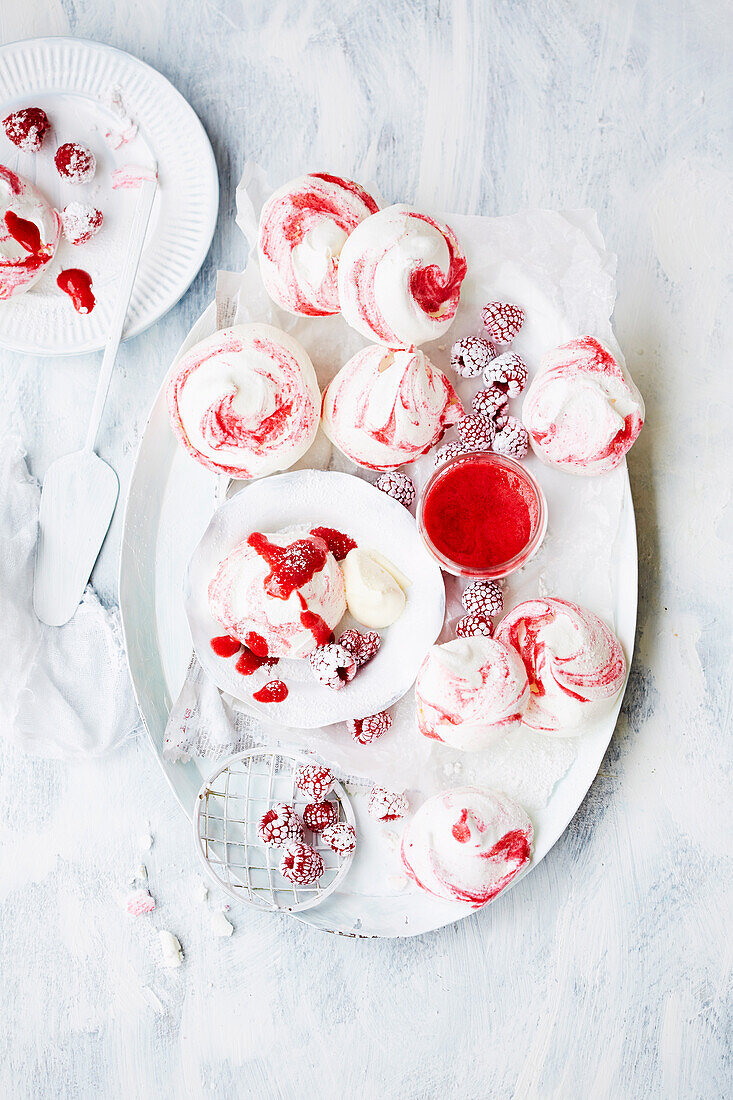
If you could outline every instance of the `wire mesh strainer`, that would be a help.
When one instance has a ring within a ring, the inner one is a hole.
[[[325,874],[314,885],[293,884],[278,871],[282,850],[262,844],[257,835],[258,822],[273,802],[292,803],[300,817],[309,799],[293,786],[298,765],[320,763],[316,756],[255,748],[237,754],[224,761],[201,788],[196,801],[193,823],[196,846],[209,875],[234,898],[265,910],[299,912],[319,904],[336,888],[348,871],[354,853],[339,855],[321,843],[319,833],[306,834],[306,840],[323,856]],[[337,780],[328,796],[338,807],[338,821],[356,825],[353,809],[342,785]]]

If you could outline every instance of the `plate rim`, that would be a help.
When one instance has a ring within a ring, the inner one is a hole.
[[[19,39],[0,45],[0,61],[6,53],[21,47],[31,47],[61,43],[118,55],[152,76],[154,80],[167,87],[187,110],[201,134],[206,155],[206,163],[202,166],[209,177],[206,189],[210,188],[211,199],[209,221],[202,239],[202,247],[191,262],[196,264],[188,280],[174,299],[167,299],[151,318],[123,333],[122,341],[131,340],[145,332],[160,320],[178,304],[190,288],[200,271],[211,247],[218,220],[220,197],[220,184],[218,168],[210,138],[198,114],[170,79],[152,65],[126,50],[94,39],[64,35],[43,35]],[[95,354],[104,348],[107,337],[102,337],[99,342],[91,346],[57,349],[32,347],[7,341],[0,330],[0,348],[17,354],[34,355],[45,358],[64,358],[75,356]]]

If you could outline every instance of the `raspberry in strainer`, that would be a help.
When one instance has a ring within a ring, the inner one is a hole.
[[[280,873],[286,878],[297,885],[309,885],[321,878],[325,869],[323,858],[314,848],[304,843],[289,842],[286,846],[280,864]]]
[[[321,836],[321,840],[325,845],[338,854],[347,854],[355,850],[356,844],[356,832],[353,826],[345,822],[341,822],[329,826],[322,831]]]
[[[302,841],[304,836],[302,823],[292,805],[276,802],[263,814],[258,827],[258,837],[265,844],[279,847],[290,841]]]
[[[328,826],[334,824],[338,819],[338,811],[337,806],[332,802],[326,801],[308,804],[303,811],[303,821],[307,828],[314,832],[319,832]]]
[[[310,797],[316,802],[321,802],[330,790],[334,781],[334,776],[331,770],[323,765],[315,764],[313,765],[300,765],[295,773],[294,785],[297,790]]]

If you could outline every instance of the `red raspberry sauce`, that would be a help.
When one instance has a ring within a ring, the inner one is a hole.
[[[355,540],[349,536],[335,529],[326,527],[317,527],[311,530],[311,534],[324,540],[328,547],[329,551],[333,554],[337,561],[343,560],[351,550],[356,548],[357,544]]]
[[[284,682],[278,680],[270,682],[253,694],[253,698],[258,701],[266,703],[273,702],[282,702],[288,695],[288,689]]]
[[[270,572],[265,581],[265,589],[272,597],[286,600],[297,590],[309,582],[315,574],[323,569],[328,551],[324,543],[308,539],[297,540],[284,548],[269,542],[263,534],[256,532],[249,536],[248,543],[270,565]]]
[[[91,276],[84,270],[76,268],[63,270],[57,277],[57,284],[61,290],[69,295],[76,311],[82,314],[88,314],[93,310],[95,303],[95,298],[91,288],[92,284]]]
[[[537,501],[529,485],[518,475],[499,466],[477,460],[467,460],[446,469],[429,490],[423,505],[423,522],[428,536],[433,545],[445,558],[459,566],[477,570],[494,568],[512,559],[526,547],[532,535],[537,518]]]
[[[230,657],[237,653],[241,647],[240,640],[232,636],[225,635],[212,638],[210,644],[213,651],[219,656],[225,658]]]
[[[8,210],[5,214],[5,222],[9,233],[26,251],[33,255],[41,253],[42,243],[39,229],[34,223],[18,216],[14,211]],[[45,260],[45,256],[40,259]]]

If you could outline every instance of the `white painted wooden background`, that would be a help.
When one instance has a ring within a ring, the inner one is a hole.
[[[731,424],[730,287],[724,280],[730,257],[730,6],[723,0],[474,0],[116,0],[1,0],[0,41],[53,33],[95,38],[133,52],[166,74],[197,110],[213,141],[222,183],[220,219],[210,256],[186,298],[161,323],[123,348],[106,415],[100,453],[118,469],[124,491],[144,417],[172,354],[213,292],[216,268],[242,264],[244,246],[233,224],[233,191],[244,157],[256,158],[277,184],[311,167],[376,180],[386,200],[411,200],[465,213],[501,214],[530,206],[593,206],[619,261],[618,337],[647,402],[648,422],[630,461],[640,540],[640,613],[637,651],[622,718],[598,779],[566,834],[537,871],[487,911],[442,932],[405,942],[360,942],[319,934],[291,922],[232,910],[236,931],[229,941],[212,938],[209,912],[192,899],[196,872],[187,824],[143,739],[106,760],[75,768],[28,760],[4,746],[0,758],[0,1093],[6,1097],[359,1097],[401,1100],[426,1097],[705,1098],[731,1096],[729,915],[730,911],[731,519],[728,439]],[[17,425],[39,477],[54,457],[81,444],[99,362],[97,356],[56,363],[3,353],[0,357],[0,426]],[[145,857],[158,910],[135,921],[122,912],[127,879],[147,830],[155,843]],[[118,511],[94,578],[103,599],[113,602],[122,513]],[[174,929],[187,955],[180,971],[160,970],[155,927]]]

